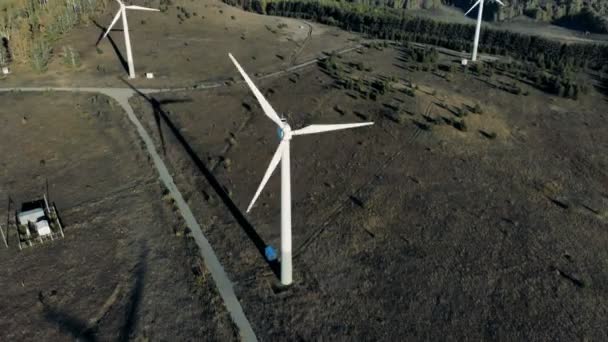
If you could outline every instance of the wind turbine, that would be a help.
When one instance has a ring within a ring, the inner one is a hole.
[[[264,97],[233,56],[229,54],[230,58],[259,102],[265,114],[273,121],[277,124],[279,133],[280,143],[260,184],[254,196],[247,209],[247,213],[249,213],[269,178],[281,161],[281,258],[280,262],[281,266],[281,283],[289,286],[292,282],[292,256],[291,221],[291,194],[290,171],[290,142],[293,136],[311,134],[359,127],[373,125],[373,122],[350,124],[318,125],[312,125],[296,130],[292,130],[286,119],[281,119],[269,103]]]
[[[477,59],[477,53],[481,27],[482,19],[483,12],[484,0],[478,0],[465,14],[466,17],[476,6],[479,6],[477,20],[475,35],[474,40],[474,44],[472,56],[472,60],[474,63]],[[500,4],[500,5],[505,6],[501,0],[493,0]]]
[[[154,11],[161,11],[158,9],[154,9],[135,5],[131,5],[127,6],[120,0],[115,0],[119,3],[120,7],[112,22],[108,28],[102,39],[106,38],[109,33],[120,17],[122,16],[123,28],[125,43],[127,54],[127,60],[129,72],[129,78],[133,80],[136,76],[135,73],[130,39],[127,18],[127,9],[131,10]]]

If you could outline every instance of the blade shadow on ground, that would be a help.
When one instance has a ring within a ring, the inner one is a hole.
[[[113,39],[109,33],[107,37],[113,49],[125,71],[125,72],[129,72],[128,68],[128,64],[126,60],[125,60],[118,47]],[[101,32],[95,44],[96,48],[103,38],[104,35],[107,30],[107,28],[101,25],[94,20],[92,20],[93,24],[98,27],[101,31]],[[121,29],[112,29],[111,32],[118,31],[124,31]]]
[[[13,201],[9,193],[7,196],[8,200],[7,207],[7,211],[6,230],[6,243],[9,244],[10,237],[9,239],[10,233],[10,221],[11,205]],[[17,239],[18,237],[18,232],[17,234]]]
[[[265,250],[267,245],[241,211],[226,192],[224,188],[211,171],[199,157],[166,113],[162,108],[163,104],[173,103],[179,100],[170,100],[160,101],[153,97],[143,93],[127,81],[121,78],[122,81],[152,106],[159,131],[160,133],[162,121],[170,130],[173,135],[178,141],[197,168],[202,174],[242,229],[250,239],[264,260],[269,266],[276,276],[279,277],[280,269],[278,261],[270,261],[265,258]],[[164,146],[164,138],[161,138],[161,142]]]
[[[70,335],[77,341],[95,342],[99,340],[96,335],[99,323],[99,321],[89,321],[78,318],[70,314],[60,310],[47,303],[42,293],[39,293],[39,300],[43,306],[43,317],[48,321],[58,326],[60,331]],[[147,262],[148,248],[144,243],[138,263],[135,266],[133,271],[134,283],[125,307],[124,322],[120,329],[118,341],[129,341],[138,324],[138,312],[142,299],[145,275],[147,271]],[[104,315],[100,315],[100,318]]]
[[[79,341],[95,342],[97,339],[93,330],[88,325],[86,321],[73,316],[69,314],[53,308],[46,304],[40,299],[43,305],[43,315],[46,320],[57,325],[59,330],[72,336],[75,340]]]
[[[136,266],[133,273],[135,279],[134,283],[125,312],[125,317],[124,324],[121,329],[119,337],[119,341],[129,341],[132,333],[134,332],[138,322],[138,310],[142,300],[144,281],[147,270],[147,261],[148,249],[145,243],[142,248],[140,259]]]

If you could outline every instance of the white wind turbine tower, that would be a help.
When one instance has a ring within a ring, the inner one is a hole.
[[[476,6],[479,6],[477,20],[475,35],[474,40],[474,44],[472,56],[472,60],[474,63],[477,59],[477,53],[481,27],[482,19],[483,12],[484,0],[478,0],[465,14],[466,17]],[[493,0],[501,5],[505,6],[501,0]]]
[[[293,136],[317,133],[373,125],[373,122],[350,124],[318,125],[312,125],[293,131],[285,119],[281,119],[251,80],[233,56],[229,54],[230,58],[243,77],[260,104],[265,114],[278,125],[280,142],[278,147],[262,180],[252,200],[247,209],[247,213],[250,211],[269,178],[277,166],[281,161],[281,258],[280,262],[281,266],[281,283],[289,286],[292,282],[292,256],[291,221],[291,194],[290,171],[290,141]]]
[[[132,5],[127,6],[120,0],[115,0],[120,4],[120,8],[106,32],[102,38],[103,40],[109,34],[112,28],[116,23],[122,15],[123,28],[125,43],[127,54],[127,60],[129,71],[129,78],[132,79],[136,77],[134,67],[129,31],[127,19],[127,9],[131,10],[154,11],[161,11],[157,9],[148,8],[140,6]]]

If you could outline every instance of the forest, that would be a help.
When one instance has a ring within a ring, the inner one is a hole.
[[[499,6],[496,2],[490,1],[485,2],[484,15],[484,20],[493,21],[501,21],[523,15],[535,20],[554,24],[579,30],[597,33],[608,33],[608,3],[601,0],[513,0],[504,2],[506,6]],[[437,8],[443,5],[458,7],[465,11],[475,2],[468,0],[349,0],[344,2],[364,6],[368,8],[378,7],[402,10],[425,9]]]
[[[441,22],[426,18],[409,15],[404,11],[381,7],[371,7],[362,4],[327,0],[316,1],[298,0],[224,0],[226,3],[261,13],[307,19],[334,26],[347,30],[362,33],[371,37],[396,41],[409,41],[444,47],[457,51],[471,51],[475,25]],[[513,57],[517,59],[536,63],[544,69],[553,70],[587,68],[599,70],[608,58],[608,46],[602,44],[572,43],[568,44],[540,37],[502,30],[485,28],[480,38],[480,52]]]
[[[3,0],[0,4],[0,67],[5,66],[11,63],[28,64],[37,72],[44,72],[54,52],[61,54],[65,63],[74,66],[78,66],[78,52],[69,46],[64,46],[58,51],[53,51],[52,46],[60,37],[77,25],[83,23],[88,24],[92,16],[105,10],[111,0]]]

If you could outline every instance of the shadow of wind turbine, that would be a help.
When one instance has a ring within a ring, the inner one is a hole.
[[[253,243],[264,261],[268,264],[274,274],[278,277],[280,265],[277,260],[267,260],[265,252],[267,245],[241,211],[226,192],[224,188],[190,145],[180,131],[171,120],[168,115],[162,108],[162,102],[144,93],[122,78],[121,79],[125,84],[148,102],[152,106],[154,111],[159,118],[170,130],[173,135],[184,149],[187,154],[198,170],[203,176],[239,225]]]

